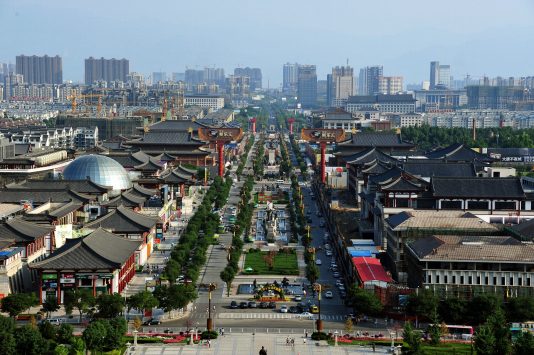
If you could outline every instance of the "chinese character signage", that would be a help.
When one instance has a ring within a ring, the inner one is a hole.
[[[198,131],[199,138],[204,141],[227,141],[227,142],[239,140],[242,136],[243,133],[241,128],[199,128]]]
[[[301,132],[301,139],[311,142],[328,142],[333,143],[343,141],[345,138],[345,133],[343,129],[332,129],[308,128],[304,128]]]

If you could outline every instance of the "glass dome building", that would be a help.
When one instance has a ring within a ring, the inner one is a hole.
[[[132,184],[127,172],[118,162],[108,157],[100,155],[92,155],[84,155],[77,158],[73,161],[64,169],[63,174],[65,180],[84,180],[88,178],[95,183],[106,186],[111,186],[113,189],[109,196],[116,196],[123,190],[131,188]]]

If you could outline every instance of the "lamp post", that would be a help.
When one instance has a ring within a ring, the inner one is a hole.
[[[334,332],[335,340],[335,346],[338,346],[338,334],[339,334],[337,330]]]
[[[212,329],[213,322],[211,318],[211,302],[212,292],[216,287],[216,285],[212,283],[211,282],[208,286],[209,297],[208,302],[208,310],[207,329],[209,333]]]
[[[323,323],[321,319],[321,294],[322,288],[321,284],[317,283],[315,283],[314,288],[314,290],[318,292],[318,318],[316,322],[316,327],[318,332],[322,332],[323,328]]]

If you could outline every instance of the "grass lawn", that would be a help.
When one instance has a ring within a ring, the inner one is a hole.
[[[466,355],[471,354],[471,345],[467,343],[442,343],[436,346],[423,345],[423,349],[426,354],[447,354]],[[472,352],[475,354],[475,351]]]
[[[298,270],[297,257],[295,253],[291,254],[279,253],[274,257],[274,265],[271,271],[263,258],[268,253],[264,252],[255,252],[246,254],[245,265],[245,269],[249,267],[254,270],[251,272],[247,272],[247,274],[262,274],[285,275],[297,275],[299,274]]]

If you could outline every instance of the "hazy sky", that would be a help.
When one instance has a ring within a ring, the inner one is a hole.
[[[0,0],[0,62],[14,62],[17,54],[58,55],[63,56],[64,80],[82,81],[84,74],[84,60],[87,56],[130,59],[130,70],[148,73],[155,71],[182,72],[187,68],[223,67],[228,75],[237,66],[256,66],[262,68],[265,88],[269,79],[271,87],[280,85],[282,78],[282,64],[288,62],[317,65],[319,79],[324,79],[332,66],[345,64],[347,59],[356,70],[367,65],[380,64],[384,65],[384,75],[403,75],[407,84],[428,80],[430,60],[436,60],[451,65],[451,74],[460,79],[468,73],[472,76],[507,76],[534,75],[534,0],[375,0],[371,1],[355,0],[204,0],[150,0]]]

